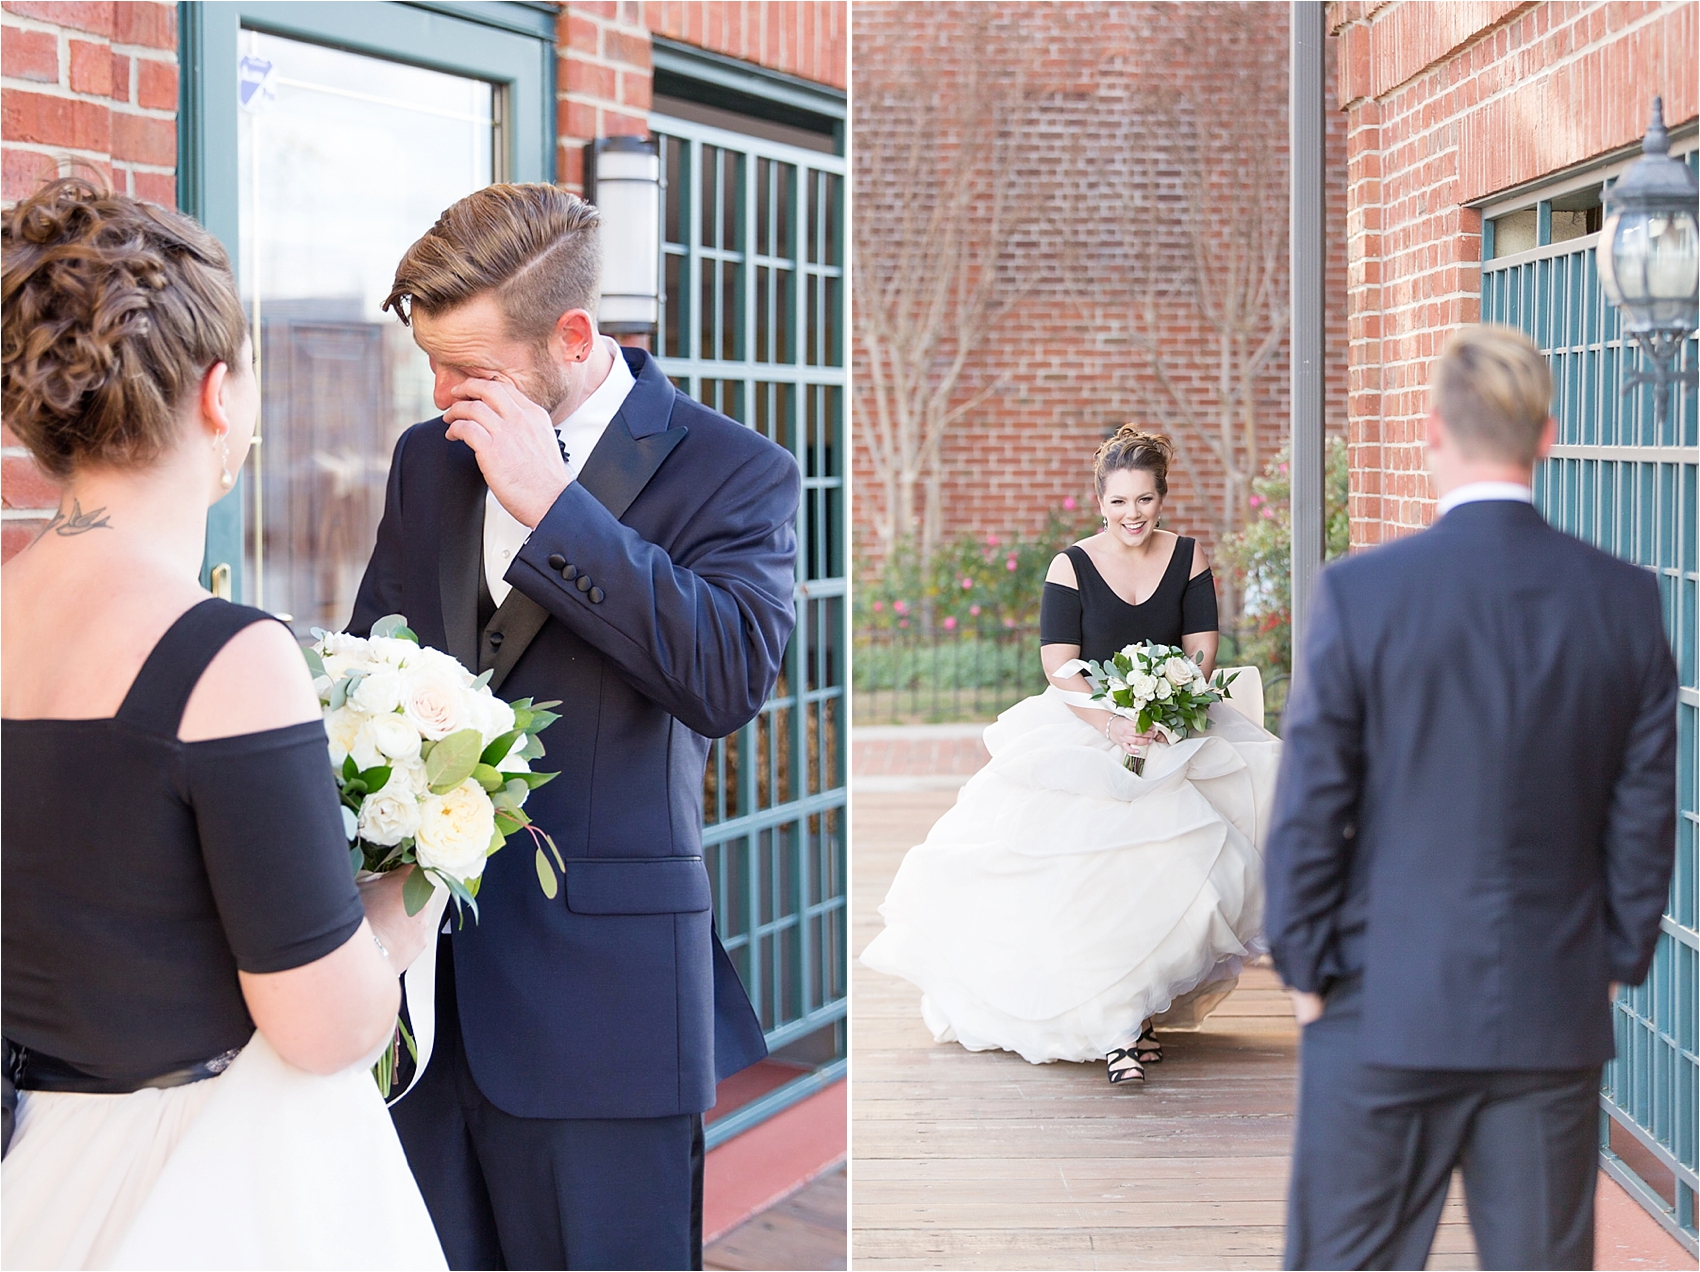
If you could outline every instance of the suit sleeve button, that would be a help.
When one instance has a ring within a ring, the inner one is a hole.
[[[597,587],[593,587],[589,593],[589,600],[594,604],[599,604],[603,601],[605,594],[601,588]]]
[[[559,568],[562,579],[569,582],[574,580],[579,576],[579,572],[574,565],[569,563]]]
[[[567,563],[565,558],[560,553],[550,555],[547,559],[547,563],[551,569],[558,571],[564,568]]]
[[[582,592],[588,592],[592,586],[592,579],[586,574],[582,574],[577,577],[576,584],[577,588]]]

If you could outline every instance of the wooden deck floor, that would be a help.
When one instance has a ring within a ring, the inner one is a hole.
[[[820,1272],[833,1272],[846,1267],[846,1172],[841,1166],[806,1185],[784,1201],[755,1216],[705,1248],[703,1266],[709,1272],[756,1272],[763,1269]]]
[[[1273,973],[1252,969],[1202,1032],[1166,1036],[1166,1057],[1144,1086],[1109,1087],[1102,1065],[1030,1065],[1010,1053],[975,1053],[934,1041],[920,1021],[917,989],[854,964],[852,975],[851,1261],[854,1268],[1279,1268],[1296,1070],[1296,1029]],[[879,928],[878,908],[902,854],[956,798],[955,790],[853,793],[852,955],[858,955]],[[1449,1200],[1430,1268],[1474,1268],[1473,1246],[1458,1197]]]

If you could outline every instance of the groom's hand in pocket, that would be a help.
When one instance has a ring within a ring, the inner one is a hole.
[[[571,481],[549,412],[524,396],[516,387],[502,380],[469,378],[450,389],[455,400],[444,413],[448,438],[465,442],[473,449],[487,485],[505,509],[528,528],[535,528]]]

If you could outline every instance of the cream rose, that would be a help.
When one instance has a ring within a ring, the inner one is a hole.
[[[435,667],[409,672],[404,679],[405,688],[401,706],[407,719],[423,737],[438,740],[469,726],[468,697],[456,679]]]
[[[1153,676],[1146,674],[1137,674],[1129,679],[1129,686],[1136,697],[1148,701],[1157,695],[1157,679]]]
[[[356,732],[348,752],[361,771],[385,765],[388,758],[379,750],[374,734],[374,722],[373,717],[362,715],[360,726]]]
[[[325,721],[330,756],[333,766],[341,766],[355,745],[358,734],[366,719],[363,713],[352,707],[346,705],[326,714]]]
[[[393,846],[418,832],[421,822],[420,806],[412,793],[404,788],[392,790],[393,780],[378,792],[366,796],[359,811],[358,827],[361,837],[371,843],[387,847]]]
[[[1177,689],[1191,683],[1194,677],[1195,665],[1189,659],[1176,657],[1168,660],[1164,670],[1167,677]]]
[[[1155,696],[1157,700],[1162,701],[1169,699],[1174,691],[1170,682],[1167,678],[1157,679],[1155,690]]]
[[[468,779],[442,796],[426,795],[419,805],[420,822],[416,837],[416,854],[420,864],[458,879],[467,880],[481,876],[495,828],[494,808],[485,792],[475,781]]]
[[[475,706],[480,732],[487,744],[515,728],[515,714],[511,706],[487,691],[482,691],[475,698]]]
[[[405,761],[417,757],[421,749],[421,738],[417,730],[403,714],[393,711],[373,716],[370,725],[372,739],[378,750],[392,761]]]
[[[386,785],[386,790],[407,791],[417,800],[428,794],[428,781],[424,763],[416,756],[408,759],[398,759],[391,765],[391,776]]]
[[[517,738],[507,754],[496,766],[499,771],[505,773],[530,773],[529,762],[518,753],[526,746],[528,739],[524,734]]]
[[[394,713],[401,705],[405,684],[402,673],[394,669],[381,665],[360,680],[349,696],[352,703],[361,710],[376,716]]]

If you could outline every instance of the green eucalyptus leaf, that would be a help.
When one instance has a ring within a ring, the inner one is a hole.
[[[479,762],[482,749],[482,736],[474,729],[463,729],[440,740],[425,761],[427,783],[434,793],[445,793],[470,777]]]
[[[490,668],[479,674],[475,679],[473,685],[474,688],[480,688],[488,686],[493,676],[494,668]]]
[[[416,1042],[404,1023],[398,1018],[397,1026],[403,1041],[410,1055],[417,1065],[418,1059],[418,1054]]]
[[[546,898],[552,900],[558,895],[558,881],[555,872],[540,846],[535,853],[535,866],[540,886]]]
[[[315,679],[328,676],[321,656],[317,650],[310,645],[302,647],[302,652],[311,676]]]
[[[377,619],[372,625],[370,633],[373,638],[384,638],[395,637],[401,632],[407,630],[407,621],[404,615],[398,614],[390,614]]]
[[[506,836],[498,824],[493,829],[492,836],[486,851],[487,858],[505,846]]]
[[[532,713],[528,732],[540,733],[561,718],[557,713],[546,711]]]
[[[563,874],[565,870],[564,860],[553,838],[546,832],[539,832],[553,855]]]
[[[404,880],[403,893],[404,908],[409,916],[417,915],[429,901],[434,890],[432,881],[425,870],[417,868]]]
[[[543,758],[546,754],[545,747],[535,734],[529,734],[524,746],[514,753],[519,758],[529,761]]]
[[[364,866],[364,852],[360,847],[355,846],[350,848],[350,859],[351,869],[356,875]]]
[[[539,773],[532,772],[520,775],[518,779],[524,781],[529,790],[535,790],[560,776],[558,772]]]
[[[471,775],[486,792],[496,792],[504,787],[504,777],[497,769],[486,763],[480,763],[475,766]]]
[[[523,735],[523,731],[517,728],[494,739],[481,753],[481,762],[486,765],[494,766],[499,764],[508,754],[514,743]]]

